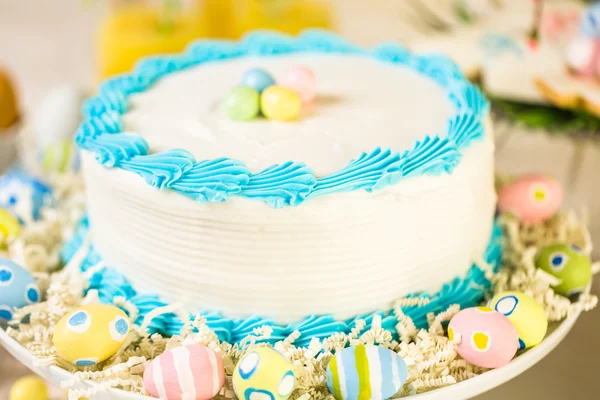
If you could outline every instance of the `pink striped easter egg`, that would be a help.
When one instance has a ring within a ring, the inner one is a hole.
[[[165,400],[207,400],[213,398],[220,390],[224,383],[224,368],[221,356],[205,346],[195,344],[180,347],[167,351],[152,361],[144,373],[144,388],[153,396]]]

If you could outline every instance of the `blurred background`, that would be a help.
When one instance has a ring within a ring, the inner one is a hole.
[[[169,0],[0,0],[0,170],[15,159],[18,144],[24,141],[34,148],[35,157],[49,155],[56,141],[69,140],[79,122],[78,110],[83,99],[93,93],[98,83],[110,76],[130,70],[140,57],[181,51],[189,42],[199,38],[237,39],[253,29],[274,29],[293,34],[309,27],[332,30],[361,45],[372,46],[383,41],[393,41],[420,52],[446,52],[470,78],[478,82],[492,100],[496,128],[497,162],[499,170],[509,173],[543,172],[555,176],[566,188],[565,207],[585,211],[589,218],[595,243],[600,243],[600,135],[600,23],[600,11],[590,2],[560,0]],[[480,398],[486,400],[510,398],[529,399],[598,398],[600,394],[597,360],[600,355],[600,311],[583,315],[568,338],[548,357],[526,373]],[[0,399],[6,399],[12,382],[28,372],[0,349]],[[54,398],[62,398],[63,393],[55,387]],[[600,253],[596,248],[593,259],[600,259]],[[595,294],[600,291],[596,281]]]

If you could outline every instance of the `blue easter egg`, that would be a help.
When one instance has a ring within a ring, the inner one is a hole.
[[[260,93],[268,87],[274,85],[275,81],[271,74],[263,69],[259,68],[254,68],[247,71],[243,77],[241,84],[255,89]]]
[[[402,358],[396,353],[383,347],[360,345],[345,349],[335,355],[328,364],[326,377],[328,388],[337,400],[350,400],[387,399],[395,395],[406,381],[407,375],[407,367]]]
[[[36,282],[28,271],[10,260],[0,258],[0,320],[12,320],[14,309],[23,307],[40,301],[40,292]]]
[[[15,214],[21,221],[35,220],[39,219],[41,208],[51,202],[52,196],[52,189],[46,184],[40,180],[20,171],[15,170],[0,176],[0,207],[8,210]],[[27,207],[22,207],[24,203]]]

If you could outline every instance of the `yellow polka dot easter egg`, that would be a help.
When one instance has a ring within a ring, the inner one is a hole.
[[[71,363],[78,366],[90,366],[106,360],[115,354],[124,343],[129,333],[130,325],[127,315],[119,308],[109,305],[96,304],[84,306],[73,311],[62,318],[55,327],[53,339],[57,354],[62,358]]]
[[[497,294],[490,302],[490,307],[506,316],[512,323],[515,327],[519,336],[519,343],[520,349],[526,349],[537,345],[542,342],[546,334],[548,326],[548,320],[544,308],[532,297],[521,292],[508,291]]]

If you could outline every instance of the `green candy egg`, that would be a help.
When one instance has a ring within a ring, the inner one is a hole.
[[[569,296],[583,292],[592,279],[592,272],[591,263],[589,257],[584,254],[582,250],[572,245],[561,243],[544,246],[536,255],[535,262],[537,267],[561,280],[561,283],[553,287],[555,292],[564,296]]]
[[[224,109],[229,119],[236,121],[246,121],[251,120],[257,117],[260,109],[260,96],[258,91],[253,88],[245,86],[236,86],[229,91],[223,102]]]

